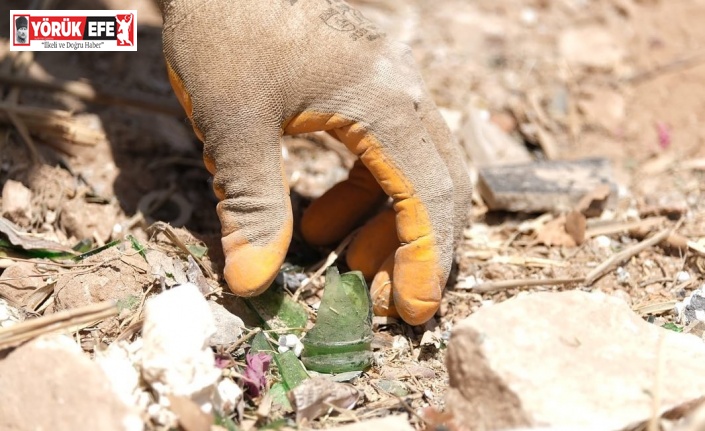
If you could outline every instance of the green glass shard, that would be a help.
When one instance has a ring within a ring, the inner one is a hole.
[[[370,295],[362,275],[358,270],[340,275],[336,267],[330,267],[326,274],[326,284],[322,300],[318,311],[317,324],[301,339],[304,346],[301,360],[307,369],[323,373],[337,373],[364,370],[370,367],[373,359],[371,348],[372,334],[372,313]]]

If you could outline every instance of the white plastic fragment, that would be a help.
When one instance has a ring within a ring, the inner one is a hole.
[[[279,353],[284,353],[292,349],[298,358],[301,354],[304,347],[300,339],[296,335],[292,334],[287,334],[279,337],[278,344],[279,344],[278,349]]]

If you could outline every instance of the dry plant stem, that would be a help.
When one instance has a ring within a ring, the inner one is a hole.
[[[23,262],[32,263],[36,265],[57,266],[67,268],[87,267],[94,266],[91,264],[75,264],[63,263],[48,261],[38,261],[35,259],[27,259],[7,256],[2,259],[6,259],[19,262]]]
[[[20,106],[6,102],[0,102],[0,110],[9,119],[15,117],[25,123],[28,129],[51,145],[55,145],[62,149],[66,149],[62,142],[72,145],[93,146],[106,139],[104,133],[85,126],[76,121],[71,112],[62,110],[41,108],[32,106]]]
[[[612,224],[592,227],[587,229],[585,236],[587,238],[593,238],[602,235],[609,235],[628,231],[636,229],[645,229],[660,225],[666,219],[663,217],[654,217],[632,222],[620,222]]]
[[[668,312],[674,310],[677,301],[673,300],[668,301],[637,306],[632,308],[633,311],[642,316],[652,314],[658,314]]]
[[[63,330],[80,325],[100,321],[104,319],[118,314],[118,309],[115,301],[107,301],[101,303],[88,305],[88,306],[63,311],[23,322],[8,328],[4,328],[0,329],[0,349],[8,348],[36,337],[40,335]]]
[[[80,275],[92,272],[93,271],[102,266],[119,259],[120,258],[116,257],[107,260],[103,262],[100,262],[91,266],[85,270],[79,271],[65,271],[52,274],[32,274],[19,277],[4,278],[0,281],[16,281],[21,280],[26,278],[49,277],[57,277],[67,275]]]
[[[263,330],[259,327],[258,327],[256,328],[255,328],[249,333],[235,342],[230,346],[228,348],[226,352],[231,353],[238,349],[241,345],[245,343],[251,339]]]
[[[647,249],[659,243],[664,240],[673,232],[675,228],[667,228],[647,239],[610,257],[595,268],[585,277],[585,285],[590,286],[596,281],[616,266]]]
[[[175,116],[180,117],[185,115],[181,107],[175,104],[164,101],[157,101],[144,98],[136,98],[113,94],[98,90],[89,83],[77,81],[66,81],[53,78],[38,78],[24,77],[11,74],[0,73],[0,84],[4,84],[56,92],[64,92],[77,98],[84,101],[102,104],[111,105],[128,106]]]
[[[558,278],[554,279],[527,279],[505,280],[494,282],[487,282],[479,284],[468,291],[472,293],[492,293],[513,288],[539,286],[545,285],[549,286],[574,284],[583,282],[585,280],[582,276],[577,278],[570,278],[562,279]]]
[[[705,63],[705,52],[701,52],[686,58],[682,58],[656,67],[647,71],[637,73],[624,79],[626,82],[637,85],[649,80],[654,79],[662,75],[670,73],[675,73],[693,68]]]
[[[165,234],[170,241],[180,249],[184,252],[193,257],[194,259],[203,270],[210,279],[215,279],[215,277],[211,270],[203,264],[201,259],[192,253],[186,246],[178,237],[171,226],[169,224],[162,222],[156,222],[150,226],[148,230],[151,232],[160,232]]]
[[[336,249],[331,252],[323,262],[316,272],[301,286],[298,288],[293,296],[294,301],[297,301],[301,294],[313,281],[319,277],[336,261],[339,256],[348,246],[359,230],[356,229],[343,239]]]
[[[115,341],[127,340],[134,334],[142,329],[144,323],[144,319],[140,319],[134,322],[129,325],[116,337]]]

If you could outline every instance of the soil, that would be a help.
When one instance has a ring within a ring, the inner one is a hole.
[[[688,240],[705,246],[705,130],[700,126],[705,111],[705,0],[449,0],[427,1],[360,0],[350,1],[391,36],[410,45],[437,105],[460,119],[473,106],[530,149],[537,159],[574,159],[599,156],[610,160],[620,192],[613,206],[588,222],[588,228],[663,216],[651,231],[677,225],[677,232]],[[154,221],[178,222],[181,215],[183,242],[208,246],[207,264],[215,273],[210,282],[228,291],[219,275],[222,264],[215,197],[200,155],[200,146],[185,118],[127,106],[88,104],[66,94],[25,88],[18,93],[20,105],[62,109],[88,118],[88,124],[105,135],[88,145],[60,145],[41,138],[36,143],[44,164],[33,166],[29,150],[12,126],[0,124],[0,189],[7,180],[18,180],[32,191],[30,215],[15,220],[24,230],[69,246],[87,238],[99,246],[128,233],[149,246],[168,248],[164,243],[150,242],[145,226]],[[412,328],[397,322],[381,322],[376,326],[377,366],[353,383],[366,395],[356,414],[358,418],[432,406],[442,409],[447,377],[444,365],[444,341],[453,325],[479,308],[530,291],[572,289],[601,290],[621,297],[639,311],[646,304],[665,304],[682,299],[705,282],[705,258],[689,248],[650,247],[587,287],[579,283],[506,289],[482,294],[471,291],[476,283],[521,279],[583,277],[599,264],[651,234],[620,229],[600,240],[591,237],[579,246],[543,245],[536,234],[547,221],[538,214],[490,213],[477,195],[471,222],[459,250],[457,274],[448,286],[439,315],[424,327]],[[7,73],[22,60],[31,59],[30,75],[87,81],[101,90],[176,106],[161,54],[160,15],[152,2],[137,2],[139,21],[139,49],[136,53],[38,52],[29,57],[9,52],[7,19],[0,21],[0,72]],[[284,138],[286,172],[292,188],[292,201],[297,218],[310,201],[344,177],[353,160],[344,148],[323,134]],[[114,280],[116,272],[126,276],[125,289],[145,292],[149,276],[120,260],[96,276]],[[312,249],[295,238],[288,261],[310,271],[332,250]],[[148,194],[169,200],[143,221],[134,217]],[[388,381],[401,382],[408,393],[404,403],[378,387]],[[61,0],[53,9],[95,9],[99,4],[85,0]],[[312,305],[320,296],[320,278],[299,298]],[[311,424],[316,427],[330,427],[351,418],[342,414]],[[122,9],[122,1],[102,0],[101,7]],[[74,299],[56,296],[55,306],[74,304]],[[659,317],[645,316],[670,321],[675,317],[668,308]],[[16,90],[0,83],[3,98]],[[32,274],[32,268],[14,269],[11,274]],[[0,16],[7,16],[10,4],[0,5]],[[24,282],[25,290],[38,285]]]

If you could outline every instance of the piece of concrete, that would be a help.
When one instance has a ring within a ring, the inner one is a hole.
[[[609,161],[605,159],[594,158],[571,161],[546,161],[523,164],[488,167],[480,169],[477,187],[480,194],[490,210],[500,210],[518,212],[551,212],[558,213],[571,211],[578,205],[583,197],[597,188],[606,184],[612,189],[611,198],[613,202],[617,191]],[[612,203],[608,197],[607,206]]]
[[[450,385],[445,404],[468,430],[487,430],[537,426],[566,427],[570,429],[592,429],[615,430],[629,428],[649,420],[653,414],[654,396],[658,397],[658,413],[663,414],[682,407],[685,415],[688,406],[705,395],[705,344],[697,337],[666,330],[643,321],[621,300],[604,294],[572,291],[559,293],[535,293],[481,309],[454,328],[448,350],[447,363]]]
[[[142,376],[161,397],[166,399],[171,395],[186,397],[197,403],[205,413],[209,413],[212,409],[211,399],[221,372],[215,365],[214,355],[207,343],[216,330],[214,320],[208,303],[195,285],[187,283],[166,291],[147,301],[145,307],[145,319],[143,329],[142,366]]]
[[[71,338],[61,335],[45,335],[16,349],[0,362],[0,429],[17,431],[26,430],[81,430],[132,431],[143,430],[144,424],[139,415],[124,403],[112,389],[106,376],[97,364],[91,361]]]

